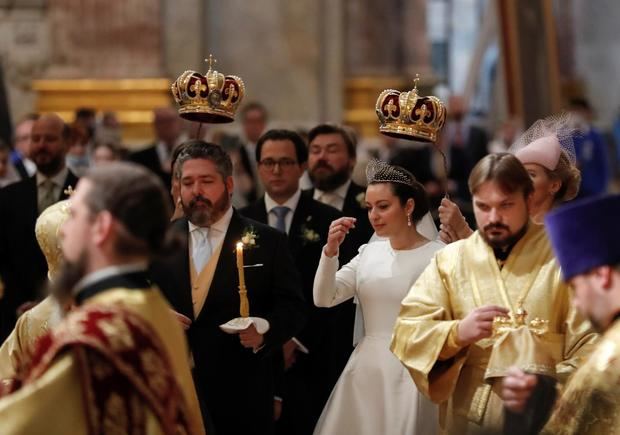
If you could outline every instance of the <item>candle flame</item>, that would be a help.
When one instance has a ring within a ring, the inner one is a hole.
[[[239,250],[243,249],[243,244],[242,242],[238,242],[236,245],[236,248]]]

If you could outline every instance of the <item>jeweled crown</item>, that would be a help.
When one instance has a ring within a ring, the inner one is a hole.
[[[414,87],[411,91],[403,92],[392,89],[383,90],[376,101],[376,113],[380,122],[380,132],[386,135],[406,139],[427,142],[435,142],[438,134],[445,122],[446,116],[446,110],[443,102],[434,96],[422,96],[418,95],[417,83],[420,78],[416,75],[414,82]]]
[[[209,69],[205,75],[189,70],[182,73],[172,85],[171,90],[175,100],[179,106],[179,115],[183,118],[193,121],[209,123],[226,123],[234,121],[235,114],[245,94],[245,87],[243,81],[240,77],[232,75],[225,75],[213,69],[214,60],[211,54],[208,59]]]

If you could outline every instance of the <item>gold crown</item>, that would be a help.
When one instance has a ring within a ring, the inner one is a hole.
[[[179,105],[179,115],[188,120],[209,123],[225,123],[234,121],[234,116],[245,93],[245,88],[242,78],[231,75],[225,76],[211,68],[215,61],[211,54],[207,60],[210,68],[205,75],[192,71],[184,71],[172,85],[171,90],[175,100]]]
[[[444,124],[446,117],[446,110],[443,102],[434,96],[418,96],[417,83],[420,77],[416,75],[413,90],[406,92],[390,89],[384,90],[379,96],[376,103],[376,113],[380,122],[380,132],[389,136],[427,142],[435,142],[438,134]]]

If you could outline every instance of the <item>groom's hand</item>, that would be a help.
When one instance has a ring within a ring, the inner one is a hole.
[[[247,348],[251,348],[255,350],[259,348],[263,345],[264,341],[263,335],[257,332],[254,323],[247,328],[239,332],[239,338],[241,343],[243,347]]]

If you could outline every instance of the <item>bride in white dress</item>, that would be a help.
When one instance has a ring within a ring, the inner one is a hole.
[[[324,435],[371,435],[434,434],[438,432],[437,407],[419,393],[404,367],[389,349],[393,328],[403,299],[417,278],[428,264],[434,253],[444,246],[440,242],[430,241],[416,231],[416,224],[428,211],[428,202],[424,189],[411,174],[402,168],[374,160],[367,167],[368,184],[366,199],[370,221],[377,235],[386,239],[362,246],[354,259],[338,271],[338,249],[348,231],[355,226],[355,218],[344,217],[332,222],[328,238],[316,273],[313,290],[314,302],[318,307],[331,307],[357,296],[363,313],[365,334],[355,349],[335,386],[313,433]]]

